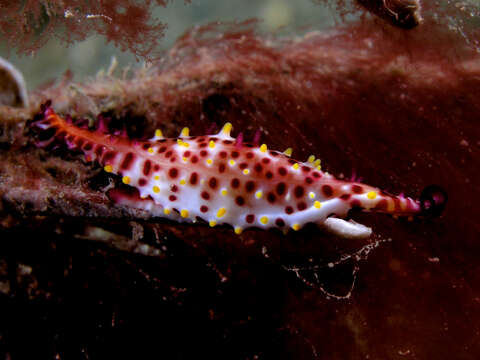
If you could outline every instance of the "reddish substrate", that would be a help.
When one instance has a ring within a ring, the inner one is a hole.
[[[86,353],[99,358],[148,352],[169,358],[208,358],[357,359],[477,359],[480,355],[480,261],[478,206],[480,202],[480,124],[480,58],[460,37],[428,22],[407,33],[369,23],[286,42],[278,48],[242,29],[217,38],[201,32],[186,34],[172,50],[160,69],[151,69],[148,77],[121,82],[125,91],[115,108],[105,110],[125,121],[130,135],[139,129],[127,114],[141,115],[150,136],[156,126],[163,125],[170,136],[187,124],[195,136],[229,121],[250,140],[259,128],[270,149],[294,148],[296,158],[305,158],[312,152],[322,158],[323,169],[350,177],[352,170],[367,183],[415,197],[425,185],[436,183],[447,190],[450,202],[441,218],[409,222],[378,215],[361,214],[354,218],[372,227],[378,239],[389,239],[361,262],[353,293],[348,300],[330,300],[317,287],[311,288],[283,267],[322,265],[358,250],[363,244],[328,237],[313,226],[296,233],[246,231],[239,237],[228,229],[171,223],[143,224],[142,241],[162,251],[152,258],[122,253],[70,237],[85,230],[78,219],[32,226],[30,222],[3,232],[0,251],[8,264],[30,264],[37,282],[35,286],[11,279],[13,297],[0,297],[0,341],[13,356],[31,351],[68,358]],[[349,288],[353,263],[347,262],[328,271],[328,266],[319,272],[320,283],[337,294]],[[53,97],[55,89],[43,93],[42,98],[55,98],[59,110],[80,111],[83,98]],[[125,221],[103,223],[98,220],[92,223],[124,236],[139,229]],[[97,82],[82,87],[86,94],[103,107],[104,84]],[[315,281],[314,271],[300,272],[305,280]],[[95,191],[81,186],[81,192]]]

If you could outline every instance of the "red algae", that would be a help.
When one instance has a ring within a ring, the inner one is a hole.
[[[140,58],[151,59],[158,56],[159,40],[163,37],[166,25],[153,18],[151,13],[155,6],[165,7],[169,1],[163,0],[148,0],[139,2],[134,0],[117,0],[85,2],[72,0],[48,0],[42,1],[29,0],[25,1],[0,1],[0,33],[7,42],[10,48],[16,48],[19,53],[30,54],[46,44],[51,37],[55,35],[67,44],[83,40],[93,34],[100,34],[105,36],[107,42],[112,42],[123,51],[128,50]]]

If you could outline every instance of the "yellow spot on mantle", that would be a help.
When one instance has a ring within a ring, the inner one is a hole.
[[[161,130],[159,129],[158,128],[155,132],[155,137],[159,138],[163,138],[163,134]]]
[[[300,169],[299,168],[299,164],[297,163],[296,163],[292,165],[292,168],[296,170]]]
[[[182,161],[186,163],[188,160],[185,156],[184,158],[183,156]]]
[[[154,152],[154,149],[151,147],[146,150],[151,154],[155,153]]]
[[[189,143],[184,141],[181,139],[177,139],[177,142],[179,146],[187,147],[188,148],[190,144]]]
[[[189,135],[189,129],[188,127],[184,127],[181,132],[181,136],[186,137],[190,136]]]
[[[250,169],[244,169],[243,172],[243,174],[248,175],[250,171],[248,170]]]
[[[206,162],[209,166],[210,165],[213,163],[213,160],[211,159],[207,159]]]
[[[125,176],[122,178],[122,182],[125,184],[129,184],[131,181],[130,177],[129,176]]]
[[[263,192],[259,190],[259,192],[258,190],[255,194],[255,197],[258,199],[262,198],[263,194]]]
[[[315,159],[315,156],[314,155],[310,155],[307,160],[309,164],[310,163],[314,163]]]
[[[228,192],[227,191],[226,189],[222,189],[221,191],[221,195],[224,196],[226,196]]]
[[[309,197],[312,199],[316,198],[315,197],[315,193],[311,192],[309,192]]]
[[[214,147],[215,149],[215,142],[212,140],[211,139],[208,146],[213,149]]]
[[[229,163],[232,167],[233,166],[235,165],[235,161],[234,160],[230,160]]]
[[[244,231],[243,230],[241,227],[235,227],[234,229],[235,233],[239,235],[240,234]]]
[[[224,208],[220,208],[217,213],[217,217],[219,218],[223,217],[226,213],[226,209]]]
[[[321,202],[317,201],[314,202],[314,207],[318,209],[320,209],[322,205]]]
[[[297,223],[292,225],[292,229],[295,231],[298,231],[300,229],[300,225]]]
[[[166,208],[164,208],[164,213],[165,215],[169,215],[171,211],[170,209]]]
[[[263,216],[260,218],[260,222],[265,225],[268,224],[269,220],[267,216]]]
[[[159,180],[160,178],[160,176],[159,175],[155,175],[154,178],[154,180]]]
[[[212,227],[216,226],[216,221],[212,220],[209,222],[209,226]]]
[[[184,209],[182,209],[180,215],[181,213],[181,217],[183,218],[187,218],[189,214],[188,210]]]
[[[179,185],[185,185],[186,184],[186,180],[185,179],[181,179],[179,183],[181,184]]]
[[[371,191],[367,193],[367,198],[372,200],[376,198],[377,197],[377,193],[375,191]]]
[[[157,186],[153,186],[152,190],[154,191],[152,192],[159,193],[160,192],[160,188]]]
[[[260,147],[260,151],[262,152],[266,152],[267,150],[267,146],[266,144],[262,144]]]
[[[288,156],[289,158],[292,154],[293,150],[292,148],[288,148],[284,151],[284,155]]]
[[[113,171],[113,167],[110,165],[106,165],[104,168],[104,169],[107,173],[111,173]]]

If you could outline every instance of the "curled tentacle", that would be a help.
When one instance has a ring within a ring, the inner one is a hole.
[[[421,211],[422,209],[421,215],[428,216],[439,216],[443,211],[446,205],[448,198],[446,191],[438,185],[429,185],[423,190],[421,194],[420,199]]]

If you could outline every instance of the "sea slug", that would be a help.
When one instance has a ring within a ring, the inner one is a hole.
[[[347,238],[364,238],[370,236],[371,229],[361,224],[343,219],[352,208],[401,216],[439,215],[445,206],[447,195],[439,186],[431,185],[424,190],[419,200],[389,194],[375,187],[357,182],[342,181],[320,170],[320,163],[312,155],[305,163],[290,158],[291,149],[281,152],[269,150],[265,144],[259,146],[243,143],[240,135],[236,139],[230,136],[232,125],[227,122],[217,135],[190,136],[188,128],[184,128],[178,138],[164,138],[161,131],[157,130],[154,137],[147,141],[133,140],[126,137],[109,134],[104,123],[100,120],[96,130],[78,127],[68,117],[66,121],[58,116],[48,102],[42,106],[42,113],[30,123],[39,133],[38,146],[63,143],[71,149],[82,151],[87,162],[95,161],[101,165],[106,172],[120,175],[123,183],[138,190],[135,197],[113,191],[109,197],[115,202],[143,209],[156,216],[182,221],[204,220],[212,227],[223,224],[231,225],[238,235],[246,228],[255,227],[265,229],[275,227],[285,230],[298,230],[308,223],[315,223],[340,236]]]

